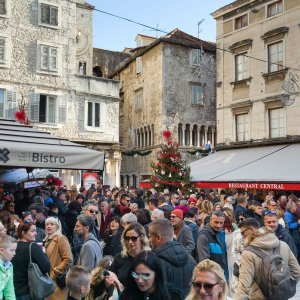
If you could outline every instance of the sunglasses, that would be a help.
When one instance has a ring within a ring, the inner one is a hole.
[[[98,214],[100,212],[98,211],[97,211],[90,209],[89,212],[92,213]]]
[[[153,276],[149,273],[137,273],[133,271],[132,270],[131,274],[134,279],[138,279],[139,278],[143,280],[143,281],[147,281]]]
[[[241,231],[241,235],[243,236],[247,231],[251,229],[251,227],[247,228],[245,230]]]
[[[268,215],[277,216],[276,212],[268,210],[263,213],[264,216]]]
[[[201,289],[203,287],[205,291],[211,291],[215,285],[219,284],[219,282],[215,283],[216,284],[206,283],[195,281],[193,281],[192,284],[194,288]]]
[[[129,241],[131,240],[132,242],[136,242],[137,240],[140,236],[141,235],[137,236],[126,236],[125,235],[124,240],[128,242]]]

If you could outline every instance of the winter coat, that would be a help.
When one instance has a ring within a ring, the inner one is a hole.
[[[288,244],[291,250],[295,256],[296,257],[297,257],[298,251],[294,240],[287,230],[280,224],[279,224],[277,229],[275,232],[276,237],[281,241],[283,241],[287,244]]]
[[[300,225],[297,221],[297,215],[293,213],[289,210],[288,210],[284,213],[284,217],[286,222],[289,229],[289,232],[293,238],[296,244],[299,244],[300,242],[300,236],[299,231]]]
[[[110,255],[114,257],[119,253],[122,251],[121,236],[124,230],[124,229],[121,225],[117,232],[113,235],[105,235],[104,238],[105,246],[103,250],[103,255]]]
[[[84,242],[80,251],[78,262],[77,264],[85,267],[90,271],[96,267],[102,258],[103,256],[102,248],[99,242],[92,233],[90,233],[87,238]]]
[[[179,243],[175,241],[170,241],[158,247],[154,251],[159,258],[160,259],[162,268],[166,277],[166,282],[172,283],[175,287],[181,290],[185,296],[189,293],[191,280],[193,271],[196,265],[196,261],[188,254],[183,246]]]
[[[185,248],[188,254],[193,254],[193,253],[195,249],[195,244],[191,228],[183,223],[183,225],[181,229],[179,231],[177,235],[177,241],[182,244]]]
[[[237,289],[235,293],[234,300],[264,300],[266,299],[256,282],[261,282],[261,276],[260,276],[262,265],[262,260],[254,253],[245,249],[242,253],[241,258],[241,263],[239,271],[239,281]],[[289,247],[285,242],[279,241],[271,229],[267,227],[264,227],[259,229],[253,234],[247,237],[244,242],[246,247],[249,245],[256,247],[270,255],[273,253],[274,248],[280,246],[280,253],[283,258],[288,264],[290,268],[292,276],[297,281],[300,277],[300,267],[294,255],[291,251]]]
[[[7,300],[14,300],[16,299],[15,294],[13,280],[13,266],[10,262],[6,262],[6,268],[3,264],[2,260],[0,258],[0,300],[4,299],[3,298],[3,297]]]
[[[199,232],[197,244],[197,248],[199,263],[205,259],[209,259],[214,261],[220,265],[224,271],[228,281],[227,253],[225,242],[225,234],[222,232],[217,232],[212,229],[209,225],[205,225]]]
[[[51,267],[50,273],[50,277],[54,280],[56,276],[57,275],[61,275],[67,272],[68,270],[71,266],[73,261],[72,254],[68,240],[65,236],[61,235],[56,235],[47,245],[47,241],[45,244],[46,248],[46,253],[49,259]]]

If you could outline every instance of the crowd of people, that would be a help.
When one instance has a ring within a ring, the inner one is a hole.
[[[126,190],[117,188],[103,190],[92,185],[86,192],[82,187],[78,192],[76,186],[46,189],[25,190],[21,198],[11,193],[3,193],[0,202],[0,300],[32,300],[31,291],[34,287],[29,284],[28,267],[31,260],[37,265],[43,274],[48,274],[56,285],[55,291],[46,299],[154,300],[183,299],[191,300],[198,299],[219,300],[232,299],[237,300],[290,299],[295,293],[296,284],[300,276],[300,199],[293,194],[286,195],[273,192],[254,195],[237,191],[206,192],[201,190],[194,194],[184,195],[179,192],[147,190],[132,188]]]

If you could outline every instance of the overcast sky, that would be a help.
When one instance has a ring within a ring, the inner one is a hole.
[[[215,41],[216,32],[215,21],[210,14],[223,6],[233,2],[233,0],[153,0],[149,1],[137,0],[110,0],[106,1],[96,0],[87,0],[88,3],[94,5],[96,9],[106,12],[144,24],[151,27],[158,28],[164,31],[169,32],[177,28],[189,34],[197,37],[198,33],[198,22],[203,20],[199,27],[200,31],[200,38],[209,41]],[[121,51],[126,47],[132,48],[136,46],[134,41],[137,34],[149,35],[154,37],[164,35],[164,33],[158,32],[142,26],[96,11],[94,11],[94,47],[99,48],[116,51]]]

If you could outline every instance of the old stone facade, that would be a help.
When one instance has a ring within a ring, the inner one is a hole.
[[[174,139],[179,141],[180,149],[187,160],[191,160],[196,158],[186,154],[186,150],[204,146],[209,141],[214,145],[215,133],[215,45],[195,38],[177,29],[168,35],[155,40],[151,43],[133,50],[134,56],[119,68],[114,74],[114,78],[120,80],[121,90],[120,117],[120,141],[125,153],[122,157],[121,176],[122,185],[127,186],[133,185],[138,186],[140,181],[148,178],[151,174],[151,163],[156,161],[162,139],[162,131],[168,127],[172,132]],[[142,35],[137,40],[140,45],[144,45],[141,40]],[[149,155],[141,156],[146,151],[152,151]],[[138,152],[134,156],[132,151]]]
[[[113,73],[113,71],[119,67],[119,65],[127,59],[131,57],[129,53],[113,51],[103,49],[95,48],[93,50],[93,75],[99,77],[108,78],[111,73]]]
[[[299,48],[300,44],[300,29],[299,24],[300,2],[296,0],[264,0],[260,1],[238,0],[218,10],[212,14],[217,23],[217,142],[221,145],[261,144],[274,142],[287,141],[300,135],[300,120],[298,116],[300,110],[299,87],[300,70],[299,66],[300,56]]]
[[[29,122],[35,127],[86,145],[91,148],[101,151],[106,151],[106,163],[109,167],[109,174],[101,174],[104,178],[104,184],[114,185],[119,184],[119,128],[118,124],[119,104],[119,82],[111,80],[92,77],[93,59],[92,17],[93,11],[91,6],[84,1],[36,0],[15,1],[11,0],[1,1],[0,13],[0,113],[2,118],[14,118],[14,114],[23,99],[25,104]],[[80,184],[80,171],[71,171],[65,170],[60,173],[68,186],[72,184]]]

